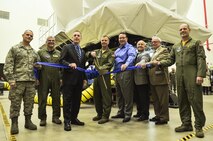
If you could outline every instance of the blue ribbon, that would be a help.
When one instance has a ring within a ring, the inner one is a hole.
[[[125,70],[125,71],[128,70],[134,70],[142,67],[140,66],[129,66],[131,67],[127,67]],[[105,73],[107,74],[116,73],[122,72],[122,70],[120,69],[116,69],[118,70],[114,70],[110,72]]]
[[[99,76],[99,74],[97,70],[95,69],[91,70],[87,70],[79,67],[75,68],[80,71],[85,73],[88,79],[92,79]],[[59,68],[69,69],[71,67],[61,64],[54,63],[42,62],[37,62],[37,64],[44,65],[44,66],[48,66],[52,67]],[[126,70],[134,70],[142,67],[140,66],[129,66],[131,67],[127,67]],[[114,70],[106,73],[106,74],[117,73],[122,72],[122,70],[120,69],[116,69],[118,70]],[[38,80],[39,75],[38,77],[38,70],[36,69],[34,69],[35,76]],[[149,68],[151,67],[151,66],[150,64],[145,67]]]
[[[47,66],[59,68],[69,68],[71,67],[61,64],[54,63],[42,62],[36,62],[36,64]]]
[[[88,79],[92,79],[98,76],[99,76],[99,74],[97,70],[96,69],[92,70],[86,70],[82,68],[78,67],[76,69],[80,71],[85,73]],[[59,68],[70,69],[70,67],[66,65],[54,63],[42,62],[36,62],[36,64],[47,66],[52,67]],[[37,69],[34,69],[34,74],[37,79],[39,78],[38,71]]]

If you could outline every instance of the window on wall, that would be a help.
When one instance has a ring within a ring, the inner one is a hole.
[[[48,20],[39,18],[37,20],[37,25],[42,26],[48,26]]]
[[[0,10],[0,18],[3,19],[9,20],[10,16],[10,12]]]

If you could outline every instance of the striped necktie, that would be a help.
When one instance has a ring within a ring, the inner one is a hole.
[[[78,59],[81,60],[81,53],[80,46],[75,46],[75,49],[77,53]]]

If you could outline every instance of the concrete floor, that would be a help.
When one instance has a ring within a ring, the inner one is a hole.
[[[23,109],[21,112],[19,119],[19,134],[11,136],[10,134],[10,129],[9,108],[10,102],[7,97],[9,92],[4,92],[4,96],[0,96],[0,141],[64,141],[69,141],[67,140],[76,141],[139,141],[183,141],[187,140],[194,141],[211,141],[213,137],[213,111],[212,113],[213,105],[213,95],[204,95],[204,107],[207,120],[205,128],[205,138],[201,139],[194,137],[194,132],[176,133],[174,131],[174,127],[181,125],[179,117],[178,109],[170,108],[170,122],[165,125],[156,125],[152,122],[138,122],[133,117],[130,122],[126,123],[122,123],[122,119],[110,119],[110,122],[100,125],[96,122],[92,121],[92,118],[96,115],[94,105],[87,103],[81,105],[81,109],[79,115],[79,119],[85,122],[87,124],[83,127],[81,127],[72,125],[72,131],[68,132],[64,132],[63,125],[56,125],[51,122],[51,114],[52,110],[50,106],[47,106],[48,116],[47,123],[47,127],[39,127],[39,120],[37,117],[37,103],[34,107],[33,122],[37,124],[38,130],[36,131],[29,131],[24,128],[24,122]],[[113,106],[111,115],[115,115],[117,111],[117,107]],[[150,118],[154,116],[153,108],[151,105],[150,112]],[[183,139],[187,136],[193,136],[189,139]],[[134,115],[136,110],[134,109]],[[63,119],[63,117],[60,118]]]

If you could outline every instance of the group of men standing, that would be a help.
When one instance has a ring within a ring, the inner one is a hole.
[[[46,47],[37,52],[29,45],[33,38],[33,32],[30,30],[26,30],[22,36],[23,40],[18,44],[14,46],[10,49],[6,58],[4,69],[4,73],[11,87],[9,94],[9,99],[11,102],[10,110],[11,126],[11,134],[19,134],[18,122],[18,118],[20,114],[21,104],[23,98],[24,106],[25,124],[25,128],[32,130],[37,130],[37,126],[31,122],[31,118],[34,102],[34,97],[36,93],[35,85],[38,85],[38,117],[40,120],[40,126],[46,126],[47,115],[46,111],[47,97],[50,94],[52,98],[52,106],[53,110],[52,117],[52,122],[56,124],[61,124],[60,115],[61,111],[60,104],[60,86],[62,86],[63,99],[64,121],[64,129],[68,131],[72,129],[71,128],[70,123],[82,126],[84,123],[78,120],[77,116],[79,112],[80,107],[81,91],[86,79],[85,74],[76,70],[76,67],[85,67],[85,57],[83,50],[80,48],[79,43],[81,39],[81,35],[80,31],[75,31],[73,34],[73,43],[68,45],[64,47],[61,53],[55,49],[55,38],[51,36],[47,38],[46,43]],[[61,73],[59,68],[57,68],[46,66],[41,66],[35,62],[43,62],[56,63],[60,63],[71,67],[71,69],[66,69]],[[38,70],[37,74],[35,79],[34,69]]]
[[[73,42],[64,46],[61,53],[54,48],[55,44],[55,37],[48,37],[46,42],[47,48],[42,49],[36,53],[29,44],[33,38],[33,32],[27,29],[22,36],[23,40],[21,43],[11,48],[7,56],[4,68],[4,72],[11,87],[9,98],[11,100],[10,117],[12,121],[11,134],[16,134],[19,132],[18,127],[18,119],[22,98],[24,102],[25,128],[32,130],[37,130],[36,125],[32,123],[31,118],[33,106],[33,100],[35,93],[35,79],[33,73],[33,68],[39,69],[38,88],[39,107],[38,110],[40,122],[40,126],[45,126],[47,117],[46,112],[46,100],[50,91],[53,101],[53,108],[52,123],[61,124],[60,115],[60,85],[63,96],[64,131],[71,131],[71,124],[82,126],[85,124],[78,119],[80,105],[81,93],[83,86],[86,82],[86,75],[82,72],[75,69],[78,67],[85,68],[86,57],[92,57],[94,60],[94,64],[100,75],[94,81],[94,97],[95,107],[97,115],[92,119],[100,124],[108,122],[111,110],[112,98],[110,79],[110,75],[105,73],[109,72],[114,64],[114,70],[120,70],[115,76],[117,92],[118,110],[117,114],[111,118],[122,118],[124,123],[131,120],[133,109],[133,101],[134,89],[138,97],[137,108],[137,113],[134,117],[139,117],[138,121],[149,120],[149,86],[150,87],[153,100],[155,116],[149,121],[154,121],[156,125],[161,124],[167,124],[169,120],[169,112],[168,108],[169,96],[169,85],[168,67],[176,62],[177,70],[177,87],[180,115],[182,123],[180,127],[175,128],[176,132],[192,131],[191,116],[191,105],[195,115],[196,137],[205,137],[202,128],[205,124],[205,116],[203,110],[203,101],[202,97],[201,84],[205,75],[205,53],[203,48],[199,41],[194,40],[189,36],[190,28],[188,24],[181,24],[180,28],[181,42],[173,46],[171,53],[165,48],[161,47],[161,39],[156,36],[152,37],[152,44],[154,52],[152,56],[145,51],[145,47],[146,43],[142,40],[137,43],[137,51],[132,45],[128,43],[128,38],[126,32],[121,32],[118,37],[119,43],[118,49],[113,53],[109,48],[109,37],[105,35],[101,39],[101,49],[86,53],[80,47],[81,34],[80,31],[75,31],[72,38]],[[37,61],[55,63],[59,63],[71,67],[68,69],[64,69],[60,73],[60,69],[36,64]],[[137,70],[126,70],[132,66],[142,66]]]

